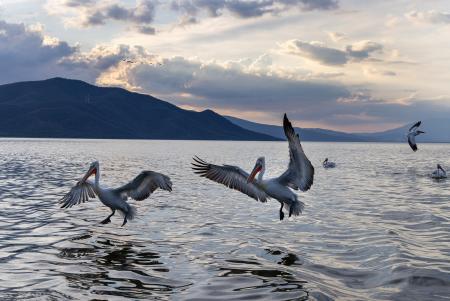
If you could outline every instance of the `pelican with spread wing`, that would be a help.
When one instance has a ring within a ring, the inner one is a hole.
[[[101,187],[99,183],[100,177],[100,170],[98,162],[93,162],[85,176],[60,200],[61,208],[69,208],[75,205],[86,202],[91,198],[97,196],[104,205],[110,208],[112,212],[106,219],[100,223],[107,224],[111,222],[110,218],[115,214],[116,210],[123,214],[124,218],[122,226],[126,224],[128,220],[132,220],[136,214],[136,209],[127,203],[129,197],[135,200],[140,201],[146,199],[158,188],[169,191],[172,191],[172,184],[169,177],[160,173],[149,171],[142,171],[137,177],[127,184],[113,189]],[[95,181],[91,182],[88,178],[95,174]]]
[[[408,143],[413,151],[415,152],[418,150],[417,145],[415,139],[415,137],[421,134],[422,134],[426,133],[418,129],[421,124],[421,121],[419,121],[412,125],[408,131],[407,136]]]
[[[249,174],[237,166],[227,165],[222,166],[211,164],[195,156],[192,165],[194,172],[204,177],[233,189],[237,190],[261,202],[266,202],[268,199],[273,198],[279,201],[281,205],[279,212],[280,221],[284,219],[284,215],[283,208],[286,207],[289,217],[292,215],[299,215],[302,211],[304,207],[304,203],[298,200],[297,195],[290,189],[305,191],[309,190],[313,183],[314,172],[314,168],[302,149],[299,135],[295,133],[291,123],[285,113],[283,124],[285,134],[289,144],[290,161],[287,170],[280,176],[276,178],[264,179],[265,167],[265,157],[258,158],[252,172]],[[255,179],[257,173],[258,177]]]

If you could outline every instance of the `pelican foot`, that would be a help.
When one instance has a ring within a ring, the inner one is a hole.
[[[284,218],[284,212],[282,211],[280,211],[280,220],[283,220]]]
[[[111,221],[109,217],[107,218],[100,223],[102,224],[107,224],[111,223]]]
[[[127,219],[125,217],[122,225],[122,227],[127,223]]]

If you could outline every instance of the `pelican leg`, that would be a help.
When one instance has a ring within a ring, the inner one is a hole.
[[[104,220],[100,223],[103,224],[107,224],[111,222],[110,218],[115,214],[115,209],[113,209],[111,214]]]
[[[284,203],[281,203],[280,212],[279,210],[280,220],[283,220],[284,218],[284,212],[282,210],[284,206]]]
[[[290,206],[289,212],[289,216],[290,218],[293,212],[293,206]]]
[[[128,218],[124,217],[124,221],[123,222],[122,227],[127,223],[127,219]]]

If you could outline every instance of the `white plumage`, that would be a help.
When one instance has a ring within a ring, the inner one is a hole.
[[[104,205],[110,208],[113,212],[105,219],[100,223],[107,224],[111,222],[110,218],[114,215],[116,210],[122,213],[124,217],[122,227],[126,224],[128,220],[132,220],[135,216],[136,212],[135,208],[126,202],[129,197],[138,201],[146,199],[158,188],[169,191],[172,191],[172,184],[169,177],[157,172],[149,171],[143,171],[137,177],[127,184],[115,189],[103,188],[99,185],[100,175],[99,162],[93,162],[85,176],[60,200],[61,208],[69,208],[75,205],[86,202],[91,198],[97,196]],[[96,181],[92,182],[87,179],[94,174]]]
[[[239,167],[230,165],[220,165],[211,164],[197,157],[194,158],[193,166],[194,172],[204,177],[233,189],[237,190],[261,202],[266,202],[268,198],[273,198],[277,200],[281,203],[280,212],[280,220],[284,219],[283,206],[287,207],[289,215],[299,215],[302,211],[304,206],[303,202],[299,201],[297,195],[290,189],[305,191],[309,190],[313,183],[314,173],[314,168],[304,152],[302,148],[299,136],[295,132],[285,113],[283,124],[285,134],[289,143],[289,147],[290,161],[287,169],[280,177],[269,179],[263,179],[265,171],[265,157],[258,158],[252,172],[248,174]],[[254,177],[259,173],[257,180]]]

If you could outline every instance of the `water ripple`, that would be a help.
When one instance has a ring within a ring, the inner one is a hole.
[[[258,155],[265,155],[269,176],[276,176],[283,172],[288,160],[285,142],[223,142],[2,139],[0,143],[0,260],[2,267],[0,278],[0,296],[5,300],[121,300],[125,299],[182,300],[450,300],[450,213],[448,181],[433,181],[428,175],[437,162],[450,167],[450,146],[424,143],[419,153],[411,153],[407,144],[306,143],[304,147],[316,167],[315,185],[308,193],[299,193],[306,206],[303,216],[279,222],[277,202],[257,203],[243,195],[194,176],[189,167],[191,156],[197,155],[218,163],[234,163],[248,170]],[[138,209],[138,218],[122,229],[120,219],[114,217],[109,225],[98,224],[110,213],[97,200],[66,210],[60,210],[57,201],[84,172],[90,162],[96,160],[102,163],[102,181],[109,186],[121,185],[144,169],[164,172],[172,178],[174,185],[173,193],[158,191],[148,200],[134,203]],[[323,170],[319,163],[332,152],[339,166],[335,169]]]

